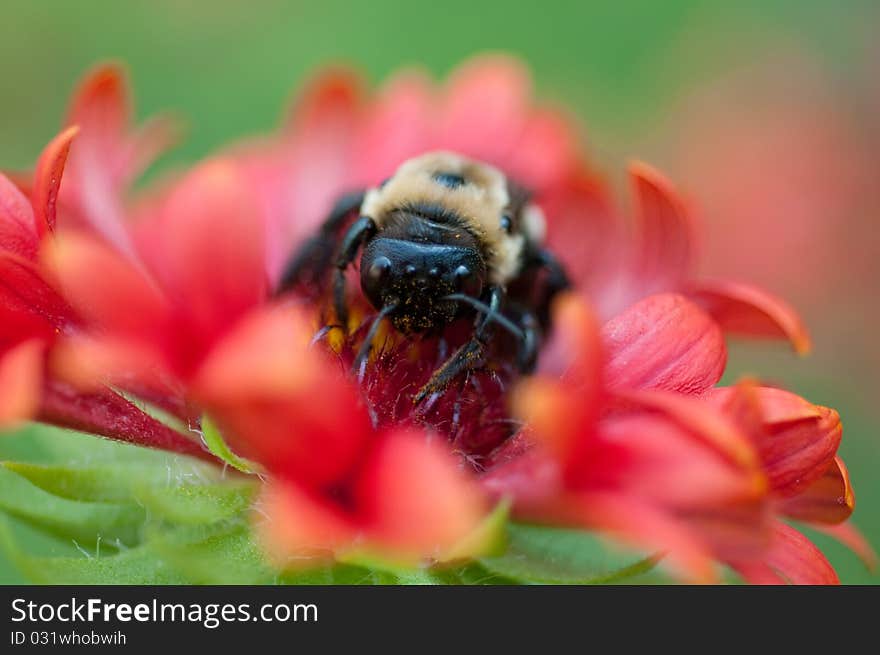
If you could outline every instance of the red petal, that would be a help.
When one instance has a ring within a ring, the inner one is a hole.
[[[255,313],[233,330],[212,352],[192,383],[192,391],[196,399],[216,421],[234,446],[245,456],[260,462],[276,475],[316,488],[341,481],[353,470],[373,430],[355,388],[342,377],[338,366],[324,360],[319,352],[308,349],[312,330],[292,307]]]
[[[378,546],[391,549],[397,557],[408,559],[438,556],[471,533],[485,515],[487,506],[479,489],[462,471],[458,463],[443,446],[428,440],[426,433],[399,431],[390,434],[378,444],[366,462],[355,492],[358,505],[370,533],[367,537],[376,541]]]
[[[802,355],[808,353],[812,347],[810,337],[798,313],[789,305],[781,299],[763,290],[746,284],[726,281],[699,282],[688,294],[709,312],[725,331],[740,335],[779,338],[787,338],[797,353]]]
[[[350,190],[352,170],[352,146],[360,113],[361,83],[357,75],[347,70],[330,70],[323,73],[309,84],[294,105],[295,111],[280,149],[251,158],[246,164],[255,188],[259,189],[267,219],[266,266],[273,283],[280,277],[284,264],[297,244],[314,233],[342,192]]]
[[[205,450],[200,443],[181,434],[146,414],[117,394],[107,390],[96,393],[83,394],[62,382],[49,380],[45,388],[38,420],[74,430],[89,432],[127,443],[166,450],[197,457],[216,463],[216,459]]]
[[[726,451],[717,449],[714,443],[693,434],[689,427],[662,415],[640,412],[636,414],[610,417],[601,423],[599,438],[601,442],[581,471],[589,484],[621,489],[648,499],[655,503],[686,509],[708,508],[717,510],[731,504],[762,498],[766,488],[763,478],[751,468],[731,461]]]
[[[735,563],[732,566],[743,578],[747,583],[755,585],[785,585],[787,581],[769,566],[762,562],[748,562],[744,563]]]
[[[608,386],[619,389],[660,389],[695,395],[703,393],[720,380],[726,364],[727,352],[721,331],[716,323],[703,311],[682,296],[675,294],[657,294],[641,300],[603,326],[602,335],[609,359],[605,370]]]
[[[65,187],[78,211],[77,217],[121,252],[133,258],[134,250],[126,229],[120,193],[126,174],[125,168],[127,161],[125,131],[129,123],[131,111],[126,77],[121,67],[115,64],[103,64],[92,70],[81,83],[72,101],[67,124],[80,126],[80,135],[68,161]]]
[[[97,139],[104,141],[103,145],[110,145],[108,139],[118,136],[128,124],[131,110],[126,76],[122,67],[114,63],[105,63],[97,66],[87,73],[79,85],[72,99],[68,113],[67,125],[78,125],[84,130],[95,131],[89,136],[103,135]]]
[[[73,320],[73,311],[69,306],[47,282],[33,263],[18,256],[0,251],[0,306],[10,311],[37,316],[52,326],[58,328],[64,327]]]
[[[582,392],[586,398],[591,398],[598,392],[602,374],[603,356],[598,322],[589,305],[581,298],[574,294],[565,294],[557,298],[553,307],[554,324],[556,328],[555,337],[558,341],[553,346],[560,348],[567,358],[567,365],[561,376],[564,382]]]
[[[68,128],[55,137],[44,150],[39,159],[35,169],[32,195],[36,228],[40,236],[55,229],[57,199],[68,154],[73,139],[79,131],[79,126],[73,126]]]
[[[38,249],[39,239],[32,208],[27,199],[12,181],[4,175],[0,174],[0,252],[4,251],[30,261],[34,260]]]
[[[868,569],[872,571],[876,570],[878,558],[876,553],[861,532],[850,522],[846,522],[834,525],[822,524],[812,524],[811,527],[816,530],[832,537],[851,549],[862,561]]]
[[[695,257],[694,250],[694,227],[685,206],[670,181],[657,170],[641,162],[634,162],[628,167],[636,203],[636,218],[640,248],[637,262],[647,279],[660,279],[669,284],[685,278],[691,271]]]
[[[783,390],[767,387],[759,387],[754,390],[752,401],[758,404],[757,412],[762,419],[762,424],[753,430],[751,436],[759,452],[772,489],[777,494],[787,497],[800,493],[823,475],[831,464],[841,440],[842,428],[839,415],[834,410],[812,404],[796,395]],[[742,391],[735,388],[719,388],[711,391],[706,400],[729,412],[731,404]]]
[[[575,287],[587,295],[602,316],[609,316],[608,306],[616,308],[619,303],[617,289],[614,282],[623,267],[621,252],[624,237],[618,215],[611,208],[607,190],[603,181],[583,171],[579,171],[570,178],[562,188],[558,188],[540,199],[547,218],[547,245],[562,260]]]
[[[839,580],[833,568],[821,552],[800,532],[780,522],[776,522],[773,527],[773,538],[770,546],[764,557],[764,563],[783,580],[791,584],[816,585],[839,584]],[[752,569],[746,568],[744,572],[748,581],[758,583],[768,583],[765,577],[748,579]]]
[[[711,405],[700,399],[672,393],[653,391],[621,394],[624,399],[644,408],[649,408],[663,413],[725,455],[730,460],[748,468],[759,474],[759,459],[751,440],[726,416]]]
[[[505,163],[505,171],[532,189],[541,190],[554,186],[567,179],[570,173],[577,165],[576,145],[579,141],[579,136],[561,113],[547,110],[540,110],[532,113],[528,118],[518,143],[511,155]]]
[[[124,174],[121,182],[126,183],[130,182],[146,169],[153,161],[180,141],[183,130],[181,123],[176,117],[168,115],[152,117],[137,128],[135,132],[126,138],[127,149],[124,155],[121,167]]]
[[[307,83],[305,88],[292,106],[292,112],[289,122],[289,127],[294,133],[301,134],[318,125],[323,120],[328,118],[333,122],[333,115],[348,115],[361,101],[363,82],[356,72],[343,67],[325,69]]]
[[[160,219],[152,226],[159,242],[146,256],[172,301],[176,301],[178,310],[188,317],[192,331],[207,343],[265,298],[267,283],[264,267],[264,233],[256,202],[239,170],[228,161],[216,160],[202,164],[180,182],[163,208]]]
[[[647,504],[641,499],[610,493],[590,493],[570,497],[551,512],[566,523],[599,530],[638,548],[664,551],[666,560],[691,582],[713,583],[716,578],[711,554],[697,534],[688,529],[686,523],[678,520],[671,515]]]
[[[534,431],[535,440],[564,462],[579,459],[593,431],[601,383],[602,354],[597,321],[590,308],[583,300],[571,293],[560,297],[553,306],[554,322],[557,327],[553,347],[561,353],[558,359],[566,359],[561,381],[545,376],[529,378],[521,383],[514,391],[511,402],[517,414],[523,418]]]
[[[75,234],[64,234],[47,249],[47,262],[62,284],[65,296],[87,320],[96,324],[99,328],[127,335],[160,338],[164,329],[167,329],[170,311],[167,300],[153,282],[142,274],[128,259],[95,239]]]
[[[179,392],[180,384],[161,339],[154,340],[125,337],[113,337],[98,333],[93,336],[78,332],[73,335],[59,340],[53,346],[49,360],[51,373],[56,378],[70,384],[80,390],[94,392],[109,384],[128,390],[134,389],[154,395],[166,395],[169,391],[169,385],[174,386]]]
[[[388,82],[370,107],[358,135],[354,150],[355,158],[356,181],[366,185],[375,185],[393,173],[402,162],[432,148],[433,113],[436,105],[429,80],[421,72],[409,71],[397,75]]]
[[[312,565],[323,560],[330,559],[335,551],[352,543],[357,535],[356,526],[338,508],[295,484],[279,480],[271,480],[264,485],[262,494],[256,506],[256,523],[258,532],[271,560],[283,568]]]
[[[45,346],[40,340],[30,340],[17,345],[0,353],[0,430],[4,430],[31,418],[38,408],[41,394],[43,361]]]
[[[453,73],[448,82],[445,101],[440,110],[438,133],[439,147],[502,166],[506,164],[508,157],[513,153],[526,126],[527,110],[531,88],[531,81],[527,70],[518,60],[502,55],[490,55],[471,59]]]
[[[548,451],[556,459],[563,463],[570,463],[578,460],[594,432],[595,427],[593,421],[595,417],[596,401],[588,396],[583,397],[577,392],[567,388],[560,382],[541,377],[533,377],[523,381],[515,388],[511,400],[514,413],[526,423],[533,434],[535,443]]]
[[[854,510],[855,500],[848,473],[844,463],[839,457],[835,457],[825,474],[797,495],[782,501],[780,509],[787,515],[798,520],[829,524],[839,524],[848,519]]]
[[[483,489],[492,497],[498,500],[505,498],[513,498],[515,511],[519,511],[533,509],[535,515],[540,515],[540,508],[548,506],[561,491],[563,482],[562,473],[557,461],[532,449],[531,451],[492,467],[480,480]]]

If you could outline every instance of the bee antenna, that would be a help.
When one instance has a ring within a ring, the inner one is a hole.
[[[383,307],[378,313],[374,319],[365,338],[360,347],[354,361],[352,368],[353,372],[356,372],[360,382],[363,375],[363,366],[372,348],[372,343],[375,338],[382,320],[389,314],[397,308],[397,304],[393,303]]]
[[[494,310],[483,302],[473,297],[463,294],[455,293],[444,296],[444,299],[453,300],[467,304],[475,308],[486,316],[486,320],[494,322],[509,332],[519,340],[524,339],[524,333],[512,322],[501,314]]]

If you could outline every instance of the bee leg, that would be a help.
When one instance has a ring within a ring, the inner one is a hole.
[[[571,283],[565,270],[561,263],[549,250],[540,249],[534,255],[530,264],[546,270],[547,274],[544,284],[543,293],[538,303],[535,314],[541,326],[545,328],[549,325],[551,305],[554,298],[561,292],[571,287]]]
[[[538,317],[531,312],[523,311],[519,318],[518,323],[522,331],[522,337],[520,341],[520,346],[517,358],[517,367],[521,373],[526,374],[532,373],[535,368],[539,346],[541,341],[541,332]]]
[[[484,358],[484,344],[475,337],[460,347],[439,369],[437,369],[428,381],[413,398],[413,404],[418,404],[432,394],[444,389],[463,372],[477,368]]]
[[[342,195],[338,200],[316,234],[304,242],[293,254],[286,264],[276,294],[283,293],[300,284],[306,283],[315,287],[322,286],[326,275],[332,267],[333,256],[337,249],[341,238],[340,231],[351,214],[361,206],[365,193],[362,189]]]
[[[384,307],[375,317],[359,349],[352,366],[352,370],[361,381],[363,374],[363,367],[370,354],[375,339],[381,324],[384,319],[396,308],[395,303]]]
[[[484,358],[484,349],[492,332],[492,316],[497,314],[505,295],[504,291],[501,287],[493,286],[488,291],[489,299],[487,304],[490,311],[478,316],[474,336],[451,355],[434,373],[428,381],[413,398],[413,403],[418,404],[430,395],[444,389],[457,377],[464,372],[478,368]]]
[[[377,228],[372,218],[365,216],[360,216],[349,228],[343,237],[335,264],[336,268],[334,280],[334,307],[337,318],[343,329],[347,334],[348,318],[348,310],[346,300],[346,287],[345,272],[348,266],[354,261],[363,243],[375,234]]]

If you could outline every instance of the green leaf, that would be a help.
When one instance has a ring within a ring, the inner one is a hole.
[[[147,486],[136,490],[137,499],[151,514],[153,518],[159,517],[165,521],[181,524],[207,524],[225,520],[242,514],[250,507],[257,488],[252,482],[244,481],[231,482],[202,485],[184,485],[173,487]]]
[[[257,464],[240,457],[233,452],[226,443],[216,425],[210,419],[207,415],[203,415],[201,421],[201,428],[204,441],[210,452],[218,457],[229,465],[238,470],[245,473],[256,473],[260,472],[260,468]]]
[[[518,580],[491,571],[477,562],[472,562],[465,565],[453,568],[445,567],[432,569],[431,574],[438,584],[461,585],[507,585],[516,584]]]
[[[123,462],[150,465],[164,465],[176,462],[194,462],[191,458],[160,450],[156,450],[118,442],[93,435],[40,424],[29,424],[15,431],[0,434],[0,460],[9,460],[49,464],[80,465],[93,465],[97,463],[116,463]]]
[[[276,578],[276,583],[291,585],[386,585],[409,584],[430,584],[424,576],[418,575],[419,582],[413,582],[414,578],[410,578],[384,570],[368,568],[351,564],[337,563],[337,564],[305,569],[301,571],[287,571]]]
[[[502,556],[481,558],[480,564],[490,572],[521,582],[551,584],[590,584],[615,583],[648,571],[654,567],[657,561],[655,557],[636,554],[612,547],[594,534],[586,531],[517,524],[508,524],[508,549]]]
[[[145,517],[145,509],[135,504],[125,504],[76,501],[56,496],[36,486],[26,479],[6,468],[0,466],[0,508],[10,514],[59,536],[91,544],[99,538],[106,543],[113,543],[118,539],[122,544],[129,545],[137,543]]]
[[[485,519],[476,527],[474,531],[444,554],[443,561],[454,561],[458,559],[466,559],[481,556],[499,555],[505,551],[507,543],[506,536],[506,528],[509,518],[512,501],[504,498]]]
[[[148,464],[131,462],[101,463],[86,465],[58,465],[21,462],[3,462],[2,466],[28,479],[31,483],[52,494],[65,498],[83,501],[106,502],[130,502],[136,500],[135,490],[139,488],[160,487],[178,484],[183,480],[198,480],[212,476],[208,466],[187,462],[161,462]]]
[[[148,548],[173,566],[192,583],[201,584],[264,584],[273,580],[277,573],[266,562],[261,548],[255,543],[252,532],[247,524],[240,522],[227,523],[220,525],[160,530],[153,531],[147,541]]]

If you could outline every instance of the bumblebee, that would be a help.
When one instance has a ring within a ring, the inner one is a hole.
[[[320,228],[289,260],[279,287],[279,294],[303,284],[323,289],[331,272],[336,317],[344,330],[348,323],[346,300],[346,271],[362,251],[359,268],[361,289],[378,313],[356,357],[356,369],[367,358],[380,323],[385,317],[403,334],[436,333],[460,317],[475,316],[473,336],[448,358],[413,399],[416,403],[443,389],[458,376],[481,365],[496,326],[512,334],[518,344],[517,367],[527,373],[534,369],[539,343],[549,327],[549,305],[556,294],[569,286],[567,274],[553,255],[542,247],[545,228],[542,210],[530,200],[530,193],[495,167],[449,152],[431,152],[404,162],[393,175],[377,187],[343,195]]]

